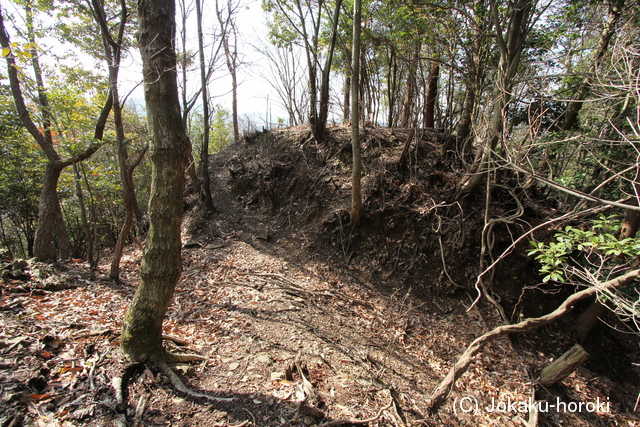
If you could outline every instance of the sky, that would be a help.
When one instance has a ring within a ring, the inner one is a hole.
[[[240,8],[237,23],[239,34],[239,49],[243,62],[238,71],[238,106],[241,125],[249,118],[257,129],[269,126],[266,122],[267,116],[273,124],[280,117],[284,118],[288,117],[285,111],[279,107],[277,96],[266,77],[265,59],[254,47],[268,43],[267,36],[268,32],[266,15],[259,0],[244,0],[244,6]],[[127,100],[128,105],[139,110],[144,109],[144,93],[140,83],[142,79],[140,53],[134,48],[123,55],[119,80],[120,96],[124,97],[131,92]],[[219,65],[219,70],[209,86],[213,106],[219,105],[227,110],[231,111],[231,81],[223,58]],[[38,40],[45,51],[41,56],[42,62],[55,68],[60,60],[47,55],[48,50],[59,54],[72,50],[77,51],[74,46],[65,44],[51,36]],[[216,21],[214,0],[205,0],[203,10],[203,30],[205,34],[205,44],[213,42]],[[15,16],[16,25],[24,26],[23,13],[11,0],[1,0],[4,11]],[[195,9],[189,19],[187,32],[192,51],[197,51],[197,24],[195,18]],[[76,53],[76,59],[69,61],[77,61],[86,69],[96,69],[96,60],[82,53]],[[189,77],[192,84],[190,90],[195,91],[200,85],[199,70],[195,69]],[[46,19],[56,19],[52,17]]]
[[[240,10],[237,22],[239,33],[240,52],[243,62],[238,71],[238,109],[241,122],[249,118],[258,129],[267,125],[266,120],[268,116],[273,124],[280,117],[287,118],[286,112],[278,106],[277,96],[264,76],[264,57],[253,48],[267,41],[267,19],[259,1],[250,1]],[[219,70],[209,86],[213,106],[218,105],[230,111],[232,99],[231,90],[231,80],[223,59],[219,65]],[[134,49],[123,62],[120,79],[123,96],[138,84],[141,78],[140,54]],[[213,29],[211,24],[216,22],[213,1],[206,1],[203,10],[203,29],[206,44],[211,41]],[[195,11],[193,11],[188,28],[188,37],[193,50],[197,50]],[[137,87],[131,96],[131,102],[139,106],[143,106],[144,98],[142,87]],[[196,90],[200,83],[199,71],[195,70],[191,76],[192,85],[191,90]]]

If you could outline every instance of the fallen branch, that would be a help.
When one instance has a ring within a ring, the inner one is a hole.
[[[513,333],[531,330],[555,320],[567,313],[578,301],[591,297],[602,291],[606,291],[626,285],[635,280],[640,274],[640,268],[629,272],[624,275],[604,283],[589,287],[570,296],[554,311],[541,317],[526,319],[516,324],[502,325],[484,334],[472,342],[451,369],[448,374],[433,393],[430,399],[430,409],[432,413],[436,413],[449,395],[456,381],[465,373],[476,354],[480,352],[485,345],[499,337]]]

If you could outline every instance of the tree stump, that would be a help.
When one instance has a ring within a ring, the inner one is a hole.
[[[580,344],[576,344],[559,358],[550,364],[541,371],[539,382],[545,387],[550,387],[564,379],[574,371],[589,358],[589,355]]]

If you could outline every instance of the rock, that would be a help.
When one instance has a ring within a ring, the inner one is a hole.
[[[272,359],[271,358],[268,354],[264,353],[259,355],[258,355],[256,359],[260,362],[264,364],[270,365],[272,363]]]
[[[285,377],[285,373],[283,372],[272,372],[270,377],[271,379],[271,381],[280,381],[284,379]]]
[[[188,376],[194,376],[196,372],[194,367],[190,365],[182,364],[180,364],[175,366],[175,370],[181,372],[183,375]]]
[[[236,362],[232,362],[234,363],[229,364],[229,370],[232,371],[236,370],[240,365],[240,364]]]

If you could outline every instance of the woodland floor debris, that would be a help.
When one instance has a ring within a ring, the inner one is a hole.
[[[127,365],[119,349],[120,321],[138,282],[140,250],[131,245],[122,262],[121,282],[108,281],[107,263],[92,272],[80,261],[56,265],[12,263],[3,277],[0,302],[0,425],[124,425],[225,426],[344,425],[351,420],[366,421],[369,426],[520,426],[528,414],[515,411],[487,412],[495,402],[526,402],[531,398],[553,402],[609,402],[610,411],[541,413],[538,425],[640,425],[635,406],[638,395],[637,373],[629,371],[627,380],[594,373],[588,363],[553,389],[545,390],[533,384],[543,366],[570,347],[561,326],[548,327],[543,334],[495,340],[475,359],[436,418],[428,417],[425,401],[472,339],[502,322],[492,305],[484,304],[466,313],[470,297],[449,284],[450,280],[471,289],[474,277],[473,216],[465,224],[439,210],[456,167],[442,158],[435,138],[412,145],[406,172],[392,172],[407,136],[399,130],[367,129],[363,153],[365,157],[368,219],[360,233],[347,228],[344,213],[349,188],[348,165],[340,158],[347,149],[341,127],[332,130],[334,141],[323,146],[310,142],[306,128],[278,132],[266,142],[235,146],[213,159],[217,214],[207,220],[197,207],[191,207],[184,219],[183,274],[165,322],[166,343],[176,352],[201,354],[207,360],[174,366],[174,371],[195,391],[232,401],[211,402],[174,391],[167,375],[144,365]],[[471,243],[467,259],[439,253],[443,248],[466,248]],[[47,280],[71,285],[67,287],[46,287]],[[443,272],[443,258],[448,267],[449,279]],[[637,361],[638,349],[627,356]]]

